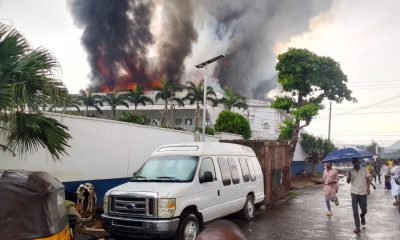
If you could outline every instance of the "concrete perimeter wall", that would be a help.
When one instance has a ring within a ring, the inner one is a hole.
[[[146,126],[109,120],[57,114],[47,113],[47,115],[60,121],[69,128],[69,132],[73,138],[69,142],[68,155],[64,156],[59,161],[54,161],[45,149],[39,149],[39,151],[26,154],[22,156],[13,157],[10,153],[0,151],[0,169],[21,169],[37,171],[45,171],[63,182],[74,182],[75,184],[67,186],[70,190],[78,186],[79,183],[89,181],[108,186],[110,188],[127,180],[145,161],[156,148],[161,145],[175,143],[185,143],[194,141],[194,134],[190,132],[180,131],[163,128]],[[206,136],[206,141],[218,141],[222,138],[229,139],[242,139],[239,135],[220,133],[219,137],[213,136]],[[109,178],[116,180],[115,184],[110,184]]]

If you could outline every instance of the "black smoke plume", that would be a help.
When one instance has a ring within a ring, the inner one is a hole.
[[[163,22],[163,28],[167,31],[164,31],[161,37],[162,38],[161,43],[158,47],[160,58],[159,60],[160,64],[160,71],[165,74],[166,79],[175,82],[179,82],[184,71],[184,61],[187,56],[191,54],[192,50],[192,43],[197,41],[197,33],[193,25],[193,10],[191,1],[182,1],[166,0],[163,5],[163,11],[165,15],[165,22]]]
[[[200,3],[209,14],[217,20],[213,27],[216,35],[222,42],[222,38],[229,46],[227,49],[225,63],[218,66],[215,73],[222,87],[229,86],[235,91],[240,93],[248,97],[262,99],[275,84],[268,81],[277,81],[272,77],[275,75],[274,68],[276,61],[275,47],[277,43],[286,42],[291,37],[306,31],[308,29],[311,18],[318,15],[322,12],[328,10],[331,6],[333,0],[254,0],[250,1],[242,0],[237,0],[233,1],[229,0],[204,0]],[[261,95],[260,88],[264,82],[265,84],[262,88],[265,92]]]
[[[105,91],[117,87],[128,87],[133,84],[141,84],[151,87],[161,79],[166,79],[173,82],[183,82],[196,79],[187,79],[196,64],[215,56],[222,54],[226,55],[225,61],[214,69],[214,73],[222,87],[229,86],[235,91],[247,97],[266,99],[268,92],[276,87],[275,68],[276,60],[276,47],[278,43],[285,43],[292,37],[307,31],[312,18],[330,9],[333,0],[205,0],[198,1],[192,0],[68,0],[68,5],[76,24],[84,29],[81,40],[88,54],[88,59],[91,69],[92,85]],[[149,59],[149,49],[158,55]],[[158,30],[151,29],[153,22]],[[206,43],[208,38],[215,42]],[[196,42],[203,35],[202,42]],[[184,67],[189,62],[187,69]]]
[[[152,1],[128,0],[69,0],[68,5],[73,16],[76,24],[84,29],[81,41],[87,51],[88,59],[91,69],[92,86],[108,89],[112,89],[118,86],[125,87],[131,82],[145,82],[149,80],[150,75],[146,72],[148,63],[146,58],[147,46],[153,43],[153,37],[150,31],[150,24],[154,5]]]

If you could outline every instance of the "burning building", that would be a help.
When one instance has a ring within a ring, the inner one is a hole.
[[[68,5],[75,24],[84,30],[81,41],[86,50],[91,70],[91,85],[101,91],[132,88],[138,83],[148,89],[156,88],[162,79],[178,83],[201,80],[202,73],[193,66],[211,57],[222,54],[226,55],[226,62],[214,65],[211,73],[222,87],[229,86],[235,91],[249,98],[265,98],[270,90],[276,87],[274,66],[276,62],[275,48],[277,44],[288,41],[292,37],[307,30],[311,18],[331,8],[332,0],[256,0],[252,1],[242,0],[205,0],[201,1],[189,0],[182,1],[171,0],[68,0]]]

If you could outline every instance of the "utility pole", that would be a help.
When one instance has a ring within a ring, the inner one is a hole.
[[[205,68],[204,75],[204,81],[203,86],[204,90],[203,95],[203,111],[202,134],[202,141],[205,142],[205,131],[206,125],[205,127],[206,115],[206,110],[207,92],[207,68]],[[219,60],[225,57],[223,56],[225,55],[220,55],[216,57],[215,57],[195,66],[197,68],[203,68],[207,66],[207,65],[211,63]]]
[[[329,120],[328,135],[328,139],[330,142],[331,128],[331,113],[332,107],[332,103],[330,100],[329,115]]]

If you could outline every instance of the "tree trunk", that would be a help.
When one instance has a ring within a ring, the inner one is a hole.
[[[195,116],[195,128],[197,129],[198,128],[199,118],[200,108],[199,104],[197,104]]]
[[[165,126],[166,125],[165,121],[166,119],[166,115],[168,108],[167,104],[166,102],[164,109],[163,114],[162,112],[161,122],[161,126]]]
[[[313,160],[311,161],[312,165],[311,172],[311,176],[315,176],[315,169],[316,165],[318,162],[318,160]]]
[[[293,130],[292,136],[290,141],[289,144],[289,158],[292,163],[294,155],[294,154],[298,140],[299,136],[298,137],[300,129],[299,128],[299,124],[296,124],[295,128]]]
[[[88,117],[88,106],[86,104],[85,116]]]
[[[174,118],[174,112],[175,106],[173,103],[171,106],[171,127],[174,128],[175,127]]]
[[[116,110],[114,107],[112,110],[112,119],[115,120]]]

